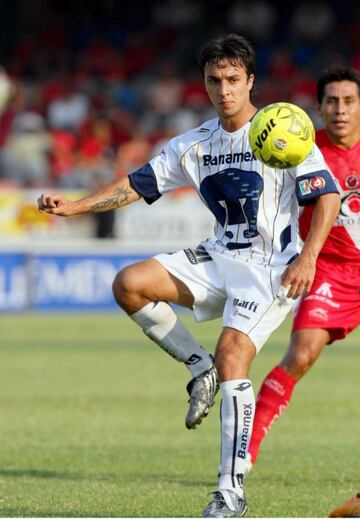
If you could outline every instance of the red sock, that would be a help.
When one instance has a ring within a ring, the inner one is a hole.
[[[290,400],[295,385],[297,381],[280,366],[276,366],[267,376],[263,382],[257,397],[254,421],[251,439],[248,451],[250,453],[252,464],[256,461],[261,443],[271,426],[286,408]]]

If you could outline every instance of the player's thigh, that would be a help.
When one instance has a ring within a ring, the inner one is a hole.
[[[154,258],[161,263],[166,270],[183,283],[190,291],[193,296],[193,301],[192,310],[197,321],[203,321],[217,318],[222,315],[226,298],[224,287],[224,277],[217,264],[201,244],[198,248],[181,250],[171,254],[159,254]]]
[[[224,325],[242,332],[250,338],[258,353],[270,336],[283,321],[294,304],[294,300],[281,301],[276,297],[276,293],[280,286],[283,268],[266,268],[262,265],[234,262],[228,264],[225,271],[227,286],[227,301],[224,309],[223,320]]]
[[[160,263],[154,257],[126,267],[118,273],[114,281],[113,288],[114,294],[117,299],[121,301],[127,299],[136,295],[150,301],[166,301],[191,308],[193,304],[194,298],[191,291],[185,283],[172,274]]]
[[[249,336],[242,332],[232,328],[224,327],[217,344],[215,354],[215,360],[220,382],[228,380],[231,380],[243,378],[248,378],[248,373],[252,362],[256,354],[256,348]]]
[[[360,282],[360,268],[355,266],[343,265],[333,265],[325,261],[319,262],[318,260],[315,278],[310,293],[302,299],[300,304],[297,309],[293,323],[293,332],[304,329],[318,329],[327,330],[329,337],[327,343],[331,343],[344,337],[359,325],[360,321],[360,293],[358,289]]]

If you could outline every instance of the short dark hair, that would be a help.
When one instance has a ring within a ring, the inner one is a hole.
[[[317,84],[317,100],[320,105],[325,95],[325,89],[326,85],[332,82],[345,81],[343,80],[351,81],[357,84],[358,88],[359,95],[360,97],[360,75],[359,71],[351,68],[347,68],[337,67],[334,66],[327,69],[325,69],[319,78]]]
[[[217,64],[225,60],[234,65],[238,65],[241,64],[244,68],[248,77],[255,73],[255,63],[256,61],[255,52],[249,41],[243,36],[236,34],[230,34],[228,35],[212,39],[201,50],[199,61],[199,65],[202,76],[204,77],[205,68],[207,64]]]

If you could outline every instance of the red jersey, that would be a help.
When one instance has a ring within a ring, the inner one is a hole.
[[[339,214],[320,253],[319,260],[328,261],[334,263],[346,263],[360,265],[360,140],[351,148],[347,150],[332,143],[327,136],[325,130],[319,130],[316,134],[316,142],[322,153],[326,162],[337,181],[341,199],[341,206]],[[314,206],[306,206],[299,219],[301,238],[305,239],[309,229]]]

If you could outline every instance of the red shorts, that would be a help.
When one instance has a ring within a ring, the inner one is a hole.
[[[336,264],[318,261],[315,278],[309,295],[303,298],[297,308],[293,324],[293,331],[305,328],[311,328],[326,329],[330,334],[330,343],[336,340],[343,338],[360,324],[360,266]]]

